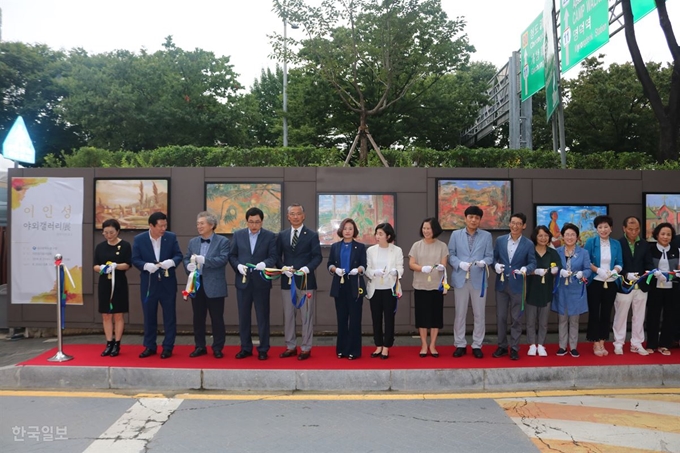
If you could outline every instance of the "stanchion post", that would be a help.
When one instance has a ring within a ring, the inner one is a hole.
[[[56,307],[57,305],[57,335],[58,349],[56,354],[47,360],[51,362],[65,362],[73,359],[73,357],[63,353],[62,322],[62,313],[61,306],[63,289],[61,285],[61,279],[60,274],[62,263],[62,254],[56,254],[54,258],[55,260],[57,300]]]

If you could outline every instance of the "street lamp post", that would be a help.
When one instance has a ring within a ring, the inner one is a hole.
[[[283,147],[288,147],[288,133],[287,110],[287,25],[288,23],[286,18],[284,16],[283,20],[283,24],[284,28],[283,33]],[[290,23],[292,29],[297,29],[298,25],[294,23]]]

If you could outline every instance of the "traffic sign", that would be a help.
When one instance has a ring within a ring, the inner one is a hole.
[[[3,154],[5,158],[21,162],[33,164],[35,163],[35,149],[29,135],[22,117],[18,116],[16,120],[5,139],[3,143]]]
[[[566,72],[604,45],[609,41],[609,9],[607,0],[561,0],[562,5],[560,17],[561,27],[561,51],[562,73]]]
[[[545,40],[543,22],[543,15],[541,14],[532,22],[528,29],[523,32],[521,38],[520,62],[521,70],[521,98],[523,102],[545,86],[544,67],[544,46]]]

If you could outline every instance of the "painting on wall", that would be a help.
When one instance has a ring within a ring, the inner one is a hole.
[[[553,246],[558,247],[564,244],[560,231],[565,223],[572,223],[580,229],[579,244],[584,245],[587,239],[596,235],[596,230],[593,224],[595,217],[608,214],[608,205],[535,205],[535,225],[546,225],[551,232],[553,236],[552,242]]]
[[[282,183],[218,183],[208,182],[206,186],[205,196],[206,202],[206,210],[216,216],[218,220],[216,234],[231,234],[240,229],[248,227],[245,216],[246,211],[252,207],[260,208],[264,214],[263,228],[276,232],[280,231],[282,218]]]
[[[163,212],[170,218],[169,211],[169,178],[156,178],[152,179],[95,179],[95,229],[101,229],[104,221],[108,219],[116,219],[124,230],[145,230],[149,228],[148,217],[155,212]]]
[[[652,233],[655,227],[661,223],[671,223],[678,234],[678,229],[680,225],[680,193],[643,193],[644,213],[642,229],[641,233],[648,240],[655,241],[652,237]]]
[[[480,206],[484,213],[479,227],[486,230],[509,230],[509,223],[512,212],[512,180],[493,180],[437,179],[437,217],[444,230],[455,230],[465,227],[465,219],[464,212],[466,208],[472,205]]]
[[[374,235],[375,228],[378,224],[387,222],[395,226],[395,194],[318,194],[318,232],[320,240],[322,246],[328,246],[342,239],[336,234],[340,224],[344,218],[351,218],[356,222],[359,232],[356,240],[370,246],[376,243]]]

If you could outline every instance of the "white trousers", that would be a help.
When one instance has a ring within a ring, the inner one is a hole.
[[[631,346],[641,348],[644,340],[644,325],[647,297],[647,293],[635,288],[629,294],[617,293],[614,305],[615,307],[615,313],[613,322],[614,344],[615,347],[622,347],[625,343],[629,309],[632,307]]]

